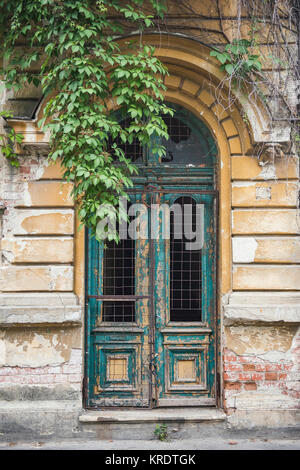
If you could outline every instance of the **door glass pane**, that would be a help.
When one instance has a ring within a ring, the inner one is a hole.
[[[135,302],[133,301],[103,301],[103,322],[135,322]]]
[[[180,227],[176,225],[182,221],[175,218],[173,212],[171,212],[170,221],[170,321],[187,322],[201,321],[201,250],[186,250],[186,243],[192,241],[185,237],[184,230],[180,239],[176,238],[175,234],[181,233]],[[182,220],[184,220],[184,214],[189,213],[191,216],[193,233],[196,228],[196,203],[192,197],[188,196],[184,196],[177,199],[174,203],[182,205]]]
[[[106,243],[106,247],[104,250],[103,275],[103,295],[114,296],[129,296],[135,294],[135,249],[134,240],[130,239],[121,240],[117,243],[112,241]],[[131,322],[135,321],[135,301],[125,301],[121,300],[103,301],[103,321],[118,322]]]

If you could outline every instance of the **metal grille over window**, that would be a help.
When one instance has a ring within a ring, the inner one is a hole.
[[[176,233],[181,233],[181,229],[176,225],[183,222],[175,218],[173,213],[171,213],[170,222],[170,320],[178,322],[192,322],[201,321],[201,309],[202,305],[201,294],[201,250],[186,250],[186,243],[190,241],[186,237],[183,229],[181,238],[176,238]],[[192,219],[192,230],[195,231],[196,223],[196,203],[192,197],[188,196],[182,196],[174,202],[182,207],[182,221],[186,215]]]
[[[135,302],[125,298],[135,294],[135,241],[129,238],[118,242],[107,242],[104,252],[103,273],[103,295],[108,296],[120,296],[120,299],[108,300],[104,300],[103,305],[103,321],[110,322],[135,322]]]

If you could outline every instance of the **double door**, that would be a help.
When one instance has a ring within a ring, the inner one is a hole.
[[[133,189],[129,194],[128,208],[129,223],[119,227],[121,238],[119,243],[103,241],[99,242],[88,236],[87,251],[87,292],[86,377],[87,407],[115,406],[122,407],[195,406],[214,405],[216,401],[216,261],[216,197],[213,191],[200,190],[196,187],[180,188],[173,186],[156,187],[150,186]]]

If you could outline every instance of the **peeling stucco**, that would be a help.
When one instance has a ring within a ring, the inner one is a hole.
[[[225,328],[226,344],[227,347],[239,355],[246,354],[264,355],[268,353],[268,357],[273,357],[275,353],[285,353],[291,349],[293,339],[297,331],[297,326],[260,326],[233,326]],[[277,355],[274,359],[277,360]]]
[[[256,250],[258,245],[257,241],[252,237],[245,237],[241,238],[233,238],[232,242],[233,256],[233,262],[249,263],[254,262]]]
[[[59,365],[70,360],[71,352],[72,348],[80,346],[80,330],[75,328],[71,328],[63,330],[58,329],[54,330],[21,330],[13,329],[0,331],[0,366],[19,367],[43,367],[49,365]]]
[[[264,165],[261,172],[260,171],[259,177],[265,179],[263,180],[276,179],[276,169],[274,164],[273,163],[269,163],[269,164]]]
[[[260,187],[256,187],[256,198],[257,200],[266,199],[271,199],[272,194],[271,191],[271,187],[259,186]]]
[[[23,195],[24,205],[26,206],[30,206],[32,205],[32,201],[27,182],[25,182],[24,185],[24,190]]]

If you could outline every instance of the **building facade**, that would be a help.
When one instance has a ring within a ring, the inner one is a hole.
[[[190,2],[194,13],[170,0],[163,31],[149,33],[143,39],[156,47],[156,54],[167,67],[165,100],[176,110],[168,122],[170,137],[165,160],[159,163],[154,153],[135,147],[134,159],[139,169],[129,201],[146,206],[145,221],[151,204],[200,204],[203,209],[204,239],[202,249],[188,255],[183,243],[175,244],[175,219],[169,219],[170,241],[162,236],[163,215],[158,217],[158,239],[130,240],[104,250],[79,224],[71,193],[72,185],[62,180],[62,167],[48,162],[49,137],[37,127],[46,103],[38,88],[26,88],[16,95],[6,92],[2,97],[3,108],[12,110],[15,116],[6,123],[25,137],[19,150],[21,165],[15,170],[1,157],[0,375],[0,431],[2,435],[43,436],[116,436],[125,424],[138,436],[143,423],[152,422],[142,436],[149,435],[156,421],[176,422],[178,416],[197,424],[199,435],[208,423],[223,431],[259,428],[296,430],[299,426],[300,284],[300,251],[298,199],[299,187],[299,161],[291,140],[291,123],[280,104],[275,120],[268,107],[277,106],[234,86],[230,93],[218,60],[210,55],[212,48],[235,38],[238,30],[244,38],[248,33],[249,19],[239,2],[223,0],[219,11],[212,3]],[[286,89],[286,98],[291,107],[297,107],[297,85],[284,66],[274,68],[266,52],[276,47],[263,25],[266,36],[259,47],[265,51],[262,73],[270,74],[272,82]],[[297,59],[297,31],[289,32],[289,51]]]

